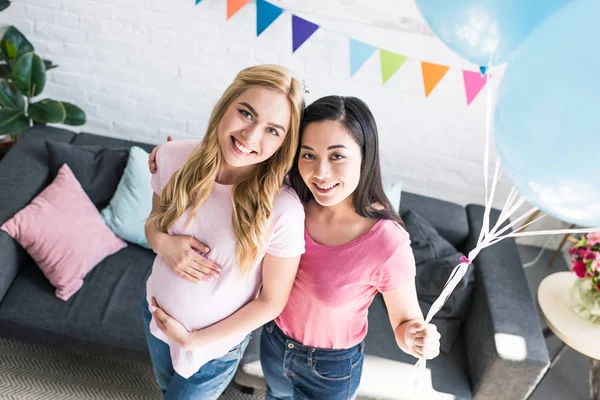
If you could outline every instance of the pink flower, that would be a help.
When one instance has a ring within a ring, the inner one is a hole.
[[[576,250],[576,248],[572,247],[570,248],[569,249],[569,255],[573,256],[575,254]]]
[[[590,250],[588,250],[583,258],[586,260],[592,260],[596,259],[596,253],[594,251]]]
[[[596,244],[600,243],[600,231],[596,231],[598,232],[592,232],[588,234],[587,235],[587,242],[590,246],[594,246]]]
[[[592,271],[600,272],[600,261],[598,260],[594,260],[592,263]]]
[[[589,249],[588,247],[581,247],[577,249],[576,255],[581,258],[584,258],[587,253]]]
[[[571,268],[576,274],[579,278],[584,278],[586,274],[586,266],[584,262],[580,260],[579,260],[571,264],[573,265],[571,267]]]

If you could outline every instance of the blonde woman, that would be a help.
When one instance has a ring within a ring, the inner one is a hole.
[[[247,344],[250,332],[279,315],[287,302],[304,248],[304,209],[295,193],[283,185],[285,175],[292,165],[297,148],[299,124],[304,104],[301,84],[283,68],[272,64],[245,68],[236,77],[213,109],[205,136],[190,154],[190,146],[182,142],[171,142],[162,146],[156,155],[157,171],[152,177],[153,208],[146,225],[148,242],[157,255],[145,288],[144,317],[148,344],[158,384],[167,399],[217,399],[231,380]],[[183,269],[177,274],[171,270],[176,265],[193,265],[197,268]],[[210,251],[210,262],[199,254]],[[190,281],[192,276],[200,279],[200,284]]]

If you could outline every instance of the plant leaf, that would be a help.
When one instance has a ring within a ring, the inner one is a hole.
[[[1,40],[7,40],[13,44],[17,48],[18,52],[18,56],[30,52],[34,52],[34,47],[18,29],[11,25],[5,32]]]
[[[17,61],[12,72],[12,79],[23,93],[32,97],[39,95],[43,91],[46,80],[45,67],[42,59],[34,53],[30,52],[22,55]]]
[[[11,2],[8,0],[0,0],[0,12],[4,10],[10,6]]]
[[[15,84],[5,79],[0,79],[0,104],[2,107],[16,109],[24,110],[25,104],[24,98],[21,92]]]
[[[0,40],[7,40],[10,42],[18,49],[19,55],[29,52],[34,52],[34,47],[27,39],[17,28],[13,26],[9,26]]]
[[[10,109],[6,108],[2,108],[0,111],[0,134],[19,134],[25,131],[29,128],[29,120],[24,114],[24,110]]]
[[[66,117],[66,112],[65,108],[61,102],[49,99],[45,99],[32,104],[28,108],[28,115],[34,122],[43,123],[62,123]]]
[[[43,59],[46,70],[47,71],[51,69],[57,68],[58,66],[59,65],[52,64],[54,63],[50,60]]]
[[[6,78],[10,76],[10,70],[8,65],[6,64],[0,64],[0,79]]]
[[[63,123],[67,125],[76,126],[84,125],[86,122],[86,115],[84,111],[78,107],[70,103],[62,102],[63,105],[66,111],[66,117]]]
[[[16,46],[8,40],[1,40],[0,43],[0,49],[2,52],[3,58],[8,61],[16,59],[18,55],[18,50]]]

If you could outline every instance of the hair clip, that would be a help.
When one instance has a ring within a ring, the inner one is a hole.
[[[309,94],[310,93],[304,79],[303,79],[301,83],[303,87],[304,92],[305,94]]]
[[[471,260],[470,260],[466,257],[465,256],[461,256],[460,259],[460,263],[467,263],[465,264],[469,265],[471,264]]]

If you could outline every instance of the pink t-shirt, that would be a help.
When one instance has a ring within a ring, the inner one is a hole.
[[[217,184],[205,203],[200,206],[196,214],[196,220],[185,227],[190,210],[186,211],[169,230],[170,235],[190,235],[209,246],[211,250],[206,257],[223,268],[218,279],[193,283],[177,276],[157,255],[152,268],[152,272],[147,282],[147,298],[150,305],[153,295],[162,309],[181,323],[190,331],[202,329],[226,318],[255,298],[262,282],[262,259],[255,265],[247,279],[242,277],[236,258],[236,241],[232,226],[232,197],[233,186]],[[294,257],[304,253],[304,208],[293,190],[283,187],[275,199],[273,214],[270,221],[270,235],[266,252],[277,257]],[[244,339],[245,335],[191,351],[182,349],[167,338],[152,319],[150,326],[151,333],[169,345],[174,370],[186,379],[196,372],[208,361],[221,357]],[[199,141],[174,141],[161,146],[156,158],[158,170],[150,180],[156,194],[160,195],[171,177],[186,161]]]
[[[298,273],[288,302],[283,312],[275,321],[285,334],[307,346],[330,349],[347,349],[360,343],[367,334],[368,322],[368,308],[378,292],[387,292],[398,288],[415,277],[415,262],[408,233],[395,222],[388,220],[380,220],[369,232],[352,242],[338,246],[325,246],[314,242],[305,231],[306,253],[302,256]]]

